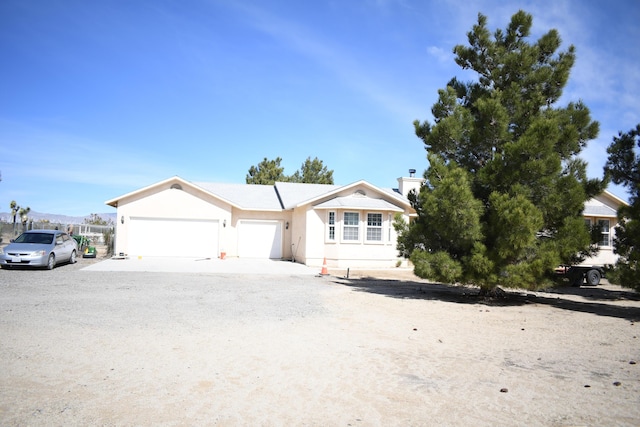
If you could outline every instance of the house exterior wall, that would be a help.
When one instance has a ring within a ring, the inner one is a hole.
[[[608,225],[608,230],[602,233],[603,239],[598,243],[599,250],[598,254],[583,261],[580,265],[593,266],[599,266],[612,265],[616,263],[618,259],[618,255],[613,252],[613,243],[618,225],[617,210],[624,202],[606,191],[586,202],[584,218],[591,225],[596,225],[601,222]],[[592,213],[599,210],[606,212],[603,208],[607,208],[614,211],[607,213]]]
[[[117,212],[115,253],[128,255],[129,228],[132,217],[141,218],[172,218],[209,220],[218,219],[221,228],[225,220],[229,223],[231,219],[231,207],[195,191],[172,189],[168,184],[166,189],[151,189],[146,192],[139,193],[128,199],[123,199],[118,202]],[[219,235],[221,239],[224,234],[220,228]],[[217,247],[221,247],[220,242]]]
[[[321,267],[325,259],[328,267],[339,268],[350,268],[395,267],[398,262],[407,263],[404,259],[398,257],[396,232],[393,228],[393,219],[396,212],[387,209],[343,208],[317,208],[313,207],[333,198],[350,196],[357,192],[362,192],[362,198],[381,199],[397,206],[399,201],[382,192],[377,192],[365,186],[356,186],[344,190],[305,206],[296,209],[293,217],[296,227],[301,221],[304,225],[302,237],[303,250],[295,257],[307,265]],[[382,216],[381,241],[370,241],[366,240],[367,232],[367,213],[379,214]],[[345,226],[344,217],[345,212],[358,214],[357,240],[348,240],[344,238],[344,230]],[[335,224],[333,224],[334,238],[329,238],[329,212],[333,212]],[[409,221],[409,211],[405,210],[403,214],[405,221]]]
[[[289,234],[291,251],[291,259],[295,259],[296,262],[300,262],[306,264],[307,250],[308,227],[306,215],[307,209],[294,209],[293,211],[289,211],[291,216],[291,226],[289,230]]]
[[[406,261],[399,257],[396,247],[397,235],[393,227],[393,221],[394,213],[388,212],[347,209],[329,210],[320,210],[308,209],[306,217],[309,224],[306,243],[305,264],[312,266],[322,266],[325,257],[329,267],[340,268],[356,267],[360,268],[383,267],[395,267],[398,262],[405,263]],[[382,213],[382,241],[366,241],[367,213]],[[358,240],[344,240],[344,212],[359,213]],[[328,232],[328,222],[329,212],[335,212],[335,239],[329,239]],[[410,218],[405,213],[404,218],[407,222]]]

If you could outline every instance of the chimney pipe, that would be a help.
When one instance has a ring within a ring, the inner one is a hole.
[[[416,170],[414,169],[409,169],[409,175],[410,177],[414,177],[415,175]]]

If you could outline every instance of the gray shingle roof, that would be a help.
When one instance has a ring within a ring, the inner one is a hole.
[[[317,184],[293,183],[277,182],[275,186],[283,205],[284,209],[291,209],[303,202],[314,199],[325,194],[329,193],[342,187],[339,185]]]
[[[356,209],[373,210],[392,211],[403,212],[403,209],[382,199],[376,199],[367,197],[349,196],[337,197],[313,206],[317,209]]]
[[[244,210],[252,209],[259,210],[282,210],[275,188],[271,185],[236,184],[222,183],[194,183],[194,184],[211,193],[231,203]]]
[[[278,182],[274,185],[237,184],[197,182],[193,184],[241,209],[248,210],[274,210],[291,209],[308,201],[312,201],[345,187],[340,185],[293,183]],[[392,211],[403,211],[403,208],[383,200],[366,197],[347,196],[335,198],[315,206],[317,208],[347,208]],[[400,201],[406,203],[406,199],[391,189],[380,189]]]
[[[610,207],[602,205],[594,205],[586,204],[584,210],[583,215],[588,216],[617,216],[616,210]]]

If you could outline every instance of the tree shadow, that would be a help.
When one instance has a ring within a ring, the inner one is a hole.
[[[599,287],[560,287],[542,292],[531,292],[523,290],[506,290],[497,296],[487,297],[479,294],[479,289],[475,287],[450,285],[408,280],[380,279],[368,277],[354,279],[340,278],[334,278],[333,283],[349,287],[359,292],[365,292],[400,299],[414,299],[433,300],[461,304],[479,304],[489,306],[519,306],[527,304],[539,304],[546,305],[560,309],[597,315],[625,319],[633,322],[640,321],[640,303],[622,306],[611,302],[618,301],[640,301],[640,296],[637,292],[624,290]],[[581,300],[575,299],[582,296]]]

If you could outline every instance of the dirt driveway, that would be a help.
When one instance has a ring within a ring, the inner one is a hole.
[[[83,268],[93,261],[47,271],[0,271],[0,424],[4,426],[33,425],[159,425],[170,426],[219,425],[390,426],[424,425],[533,426],[608,425],[640,425],[640,330],[640,302],[635,294],[610,286],[597,289],[562,289],[555,293],[514,294],[510,300],[497,303],[479,301],[470,289],[434,285],[408,278],[366,278],[371,272],[351,272],[348,281],[342,271],[329,276],[91,271]]]

